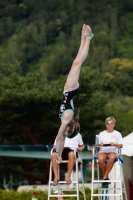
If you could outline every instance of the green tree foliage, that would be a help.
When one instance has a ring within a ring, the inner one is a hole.
[[[93,47],[90,54],[91,59],[87,59],[87,65],[100,68],[101,71],[105,70],[108,62],[110,58],[118,57],[132,59],[132,41],[129,45],[133,33],[132,24],[133,13],[132,15],[133,2],[124,0],[119,1],[117,0],[109,2],[108,0],[102,1],[91,1],[83,0],[82,2],[79,0],[70,0],[66,1],[58,0],[45,0],[47,1],[40,0],[38,1],[32,0],[27,1],[23,0],[18,1],[9,0],[4,1],[0,0],[0,7],[0,63],[9,62],[14,62],[14,59],[21,61],[23,66],[23,73],[27,73],[29,71],[33,71],[44,66],[50,67],[47,71],[49,80],[58,78],[61,74],[65,75],[72,61],[73,57],[77,51],[82,24],[85,23],[90,24],[95,35],[95,39],[92,43]],[[58,42],[61,35],[65,36],[60,47]],[[63,62],[58,64],[59,60]],[[67,54],[63,53],[64,49]],[[58,71],[56,66],[60,69]],[[70,47],[72,43],[73,47]],[[65,63],[65,67],[62,63]],[[54,55],[58,53],[58,55]]]
[[[81,110],[81,115],[80,119],[81,127],[81,133],[83,134],[83,138],[90,144],[93,144],[95,140],[95,135],[100,132],[102,126],[103,129],[103,119],[104,121],[106,115],[105,112],[105,105],[107,102],[107,97],[105,93],[101,91],[102,85],[102,77],[100,77],[100,74],[98,70],[93,70],[90,68],[86,68],[88,67],[82,69],[82,71],[80,81],[81,82],[80,91],[78,97],[75,101],[75,105],[79,104],[79,106],[78,106]]]
[[[110,115],[113,116],[116,120],[116,129],[121,132],[123,137],[131,133],[132,131],[133,114],[133,97],[123,97],[119,92],[116,96],[116,98],[112,100],[110,100],[106,106],[106,112],[108,115],[109,117]]]
[[[132,88],[133,82],[133,78],[132,80],[133,74],[133,60],[121,59],[114,59],[110,61],[109,66],[109,71],[104,73],[104,80],[105,89],[108,90],[112,91],[114,92],[119,90],[123,95],[133,96],[133,92],[131,88]]]
[[[30,133],[33,132],[30,130],[34,129],[34,133],[36,136],[36,132],[43,136],[44,132],[42,133],[38,130],[37,125],[38,123],[42,124],[43,123],[46,130],[47,130],[47,123],[45,123],[45,116],[50,119],[53,115],[52,110],[58,111],[56,108],[56,99],[58,102],[56,95],[53,90],[52,85],[46,84],[46,80],[45,76],[40,73],[32,74],[30,73],[26,76],[22,76],[21,73],[22,72],[19,63],[14,64],[16,65],[4,65],[1,77],[0,91],[1,95],[0,100],[0,107],[1,125],[5,127],[2,133],[6,135],[4,143],[19,143],[24,144],[26,141],[26,136],[31,137],[29,143],[35,143],[35,142]],[[15,134],[9,134],[13,128]],[[54,100],[54,104],[51,105],[52,97]],[[8,132],[6,129],[5,124],[9,125],[8,126]],[[21,130],[19,136],[17,133],[19,129]],[[27,136],[22,133],[27,131]],[[17,138],[14,140],[14,136]],[[54,105],[55,109],[52,108]],[[32,127],[36,127],[35,129]],[[38,137],[39,140],[39,134]]]

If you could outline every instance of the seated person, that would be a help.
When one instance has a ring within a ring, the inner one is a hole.
[[[100,132],[99,137],[99,141],[100,149],[98,153],[99,166],[103,174],[103,180],[109,180],[109,179],[108,175],[112,168],[115,160],[117,157],[117,147],[122,148],[123,146],[123,142],[121,133],[115,130],[114,129],[116,122],[116,120],[112,117],[108,117],[105,121],[106,130]],[[106,165],[105,161],[107,157],[108,158],[108,162]],[[109,181],[108,185],[110,183]],[[108,145],[110,146],[107,146]]]
[[[68,160],[68,164],[67,166],[68,170],[67,173],[66,184],[71,184],[72,180],[71,182],[70,176],[71,178],[71,173],[74,167],[75,163],[74,150],[77,149],[78,149],[79,153],[80,152],[84,149],[84,146],[81,134],[79,132],[75,137],[71,138],[71,139],[67,137],[66,136],[63,150],[62,155],[63,160]],[[51,157],[52,161],[52,166],[54,174],[54,178],[53,185],[56,186],[60,180],[59,181],[58,170],[58,164],[59,163],[55,162],[56,156],[56,138],[54,144],[53,148],[55,149],[53,149],[52,158]]]

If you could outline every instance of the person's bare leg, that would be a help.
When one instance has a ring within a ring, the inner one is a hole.
[[[114,164],[115,159],[117,158],[116,153],[109,153],[108,156],[108,163],[106,165],[106,169],[104,175],[103,179],[104,177],[104,179],[109,177],[108,176],[108,175],[112,168]]]
[[[83,24],[81,35],[81,40],[80,45],[77,56],[76,55],[76,59],[81,53],[85,43],[86,37],[86,24]]]
[[[104,176],[106,169],[106,165],[105,161],[107,157],[107,154],[105,153],[99,153],[98,156],[99,166],[103,174],[103,176]]]
[[[71,181],[71,174],[75,164],[74,152],[72,150],[70,153],[69,151],[68,158],[68,168],[66,180],[67,182]]]
[[[79,87],[79,85],[78,81],[80,73],[81,67],[83,63],[86,59],[88,55],[89,48],[91,39],[92,39],[93,35],[91,31],[91,28],[87,25],[85,30],[86,32],[86,37],[85,42],[83,46],[82,51],[79,52],[77,56],[73,63],[70,71],[67,78],[65,89],[68,91],[74,90],[75,89]]]
[[[58,171],[58,163],[55,162],[56,157],[56,153],[52,153],[52,158],[51,156],[52,162],[52,167],[54,175],[54,182],[58,181],[59,180]]]

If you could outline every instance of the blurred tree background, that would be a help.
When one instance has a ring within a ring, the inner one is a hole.
[[[85,142],[89,144],[93,144],[95,135],[104,129],[104,122],[105,118],[111,115],[117,120],[116,129],[121,132],[124,137],[133,131],[132,125],[133,119],[133,92],[132,88],[133,82],[133,41],[132,37],[133,33],[133,0],[114,0],[110,1],[106,0],[96,0],[95,2],[91,0],[69,0],[65,1],[61,0],[27,0],[0,0],[0,144],[52,144],[56,136],[60,123],[58,116],[62,90],[68,73],[72,63],[77,53],[80,41],[81,30],[83,23],[89,24],[95,36],[91,43],[90,49],[88,57],[81,70],[80,83],[80,90],[74,99],[75,109],[75,114],[80,108],[80,115],[81,133]],[[29,182],[32,184],[37,180],[41,180],[43,183],[47,183],[47,178],[39,179],[42,174],[47,173],[45,167],[49,165],[45,163],[42,173],[40,175],[40,166],[34,165],[37,176]],[[1,166],[6,166],[7,171],[12,171],[15,167],[7,165],[9,159],[1,158]],[[16,167],[22,170],[26,169],[16,161]]]

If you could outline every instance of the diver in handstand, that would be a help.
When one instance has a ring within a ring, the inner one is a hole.
[[[78,116],[74,121],[74,112],[73,97],[77,92],[79,88],[79,81],[78,83],[81,67],[83,63],[86,59],[88,55],[89,48],[91,39],[95,36],[92,33],[91,29],[88,25],[84,24],[82,28],[81,39],[80,47],[77,55],[75,59],[72,64],[72,66],[68,75],[64,89],[61,103],[60,107],[60,111],[59,116],[61,120],[61,125],[58,131],[58,133],[56,139],[56,159],[55,161],[59,164],[62,160],[62,152],[64,145],[64,141],[66,136],[70,138],[75,136],[79,132],[80,128],[80,126],[78,122]]]

